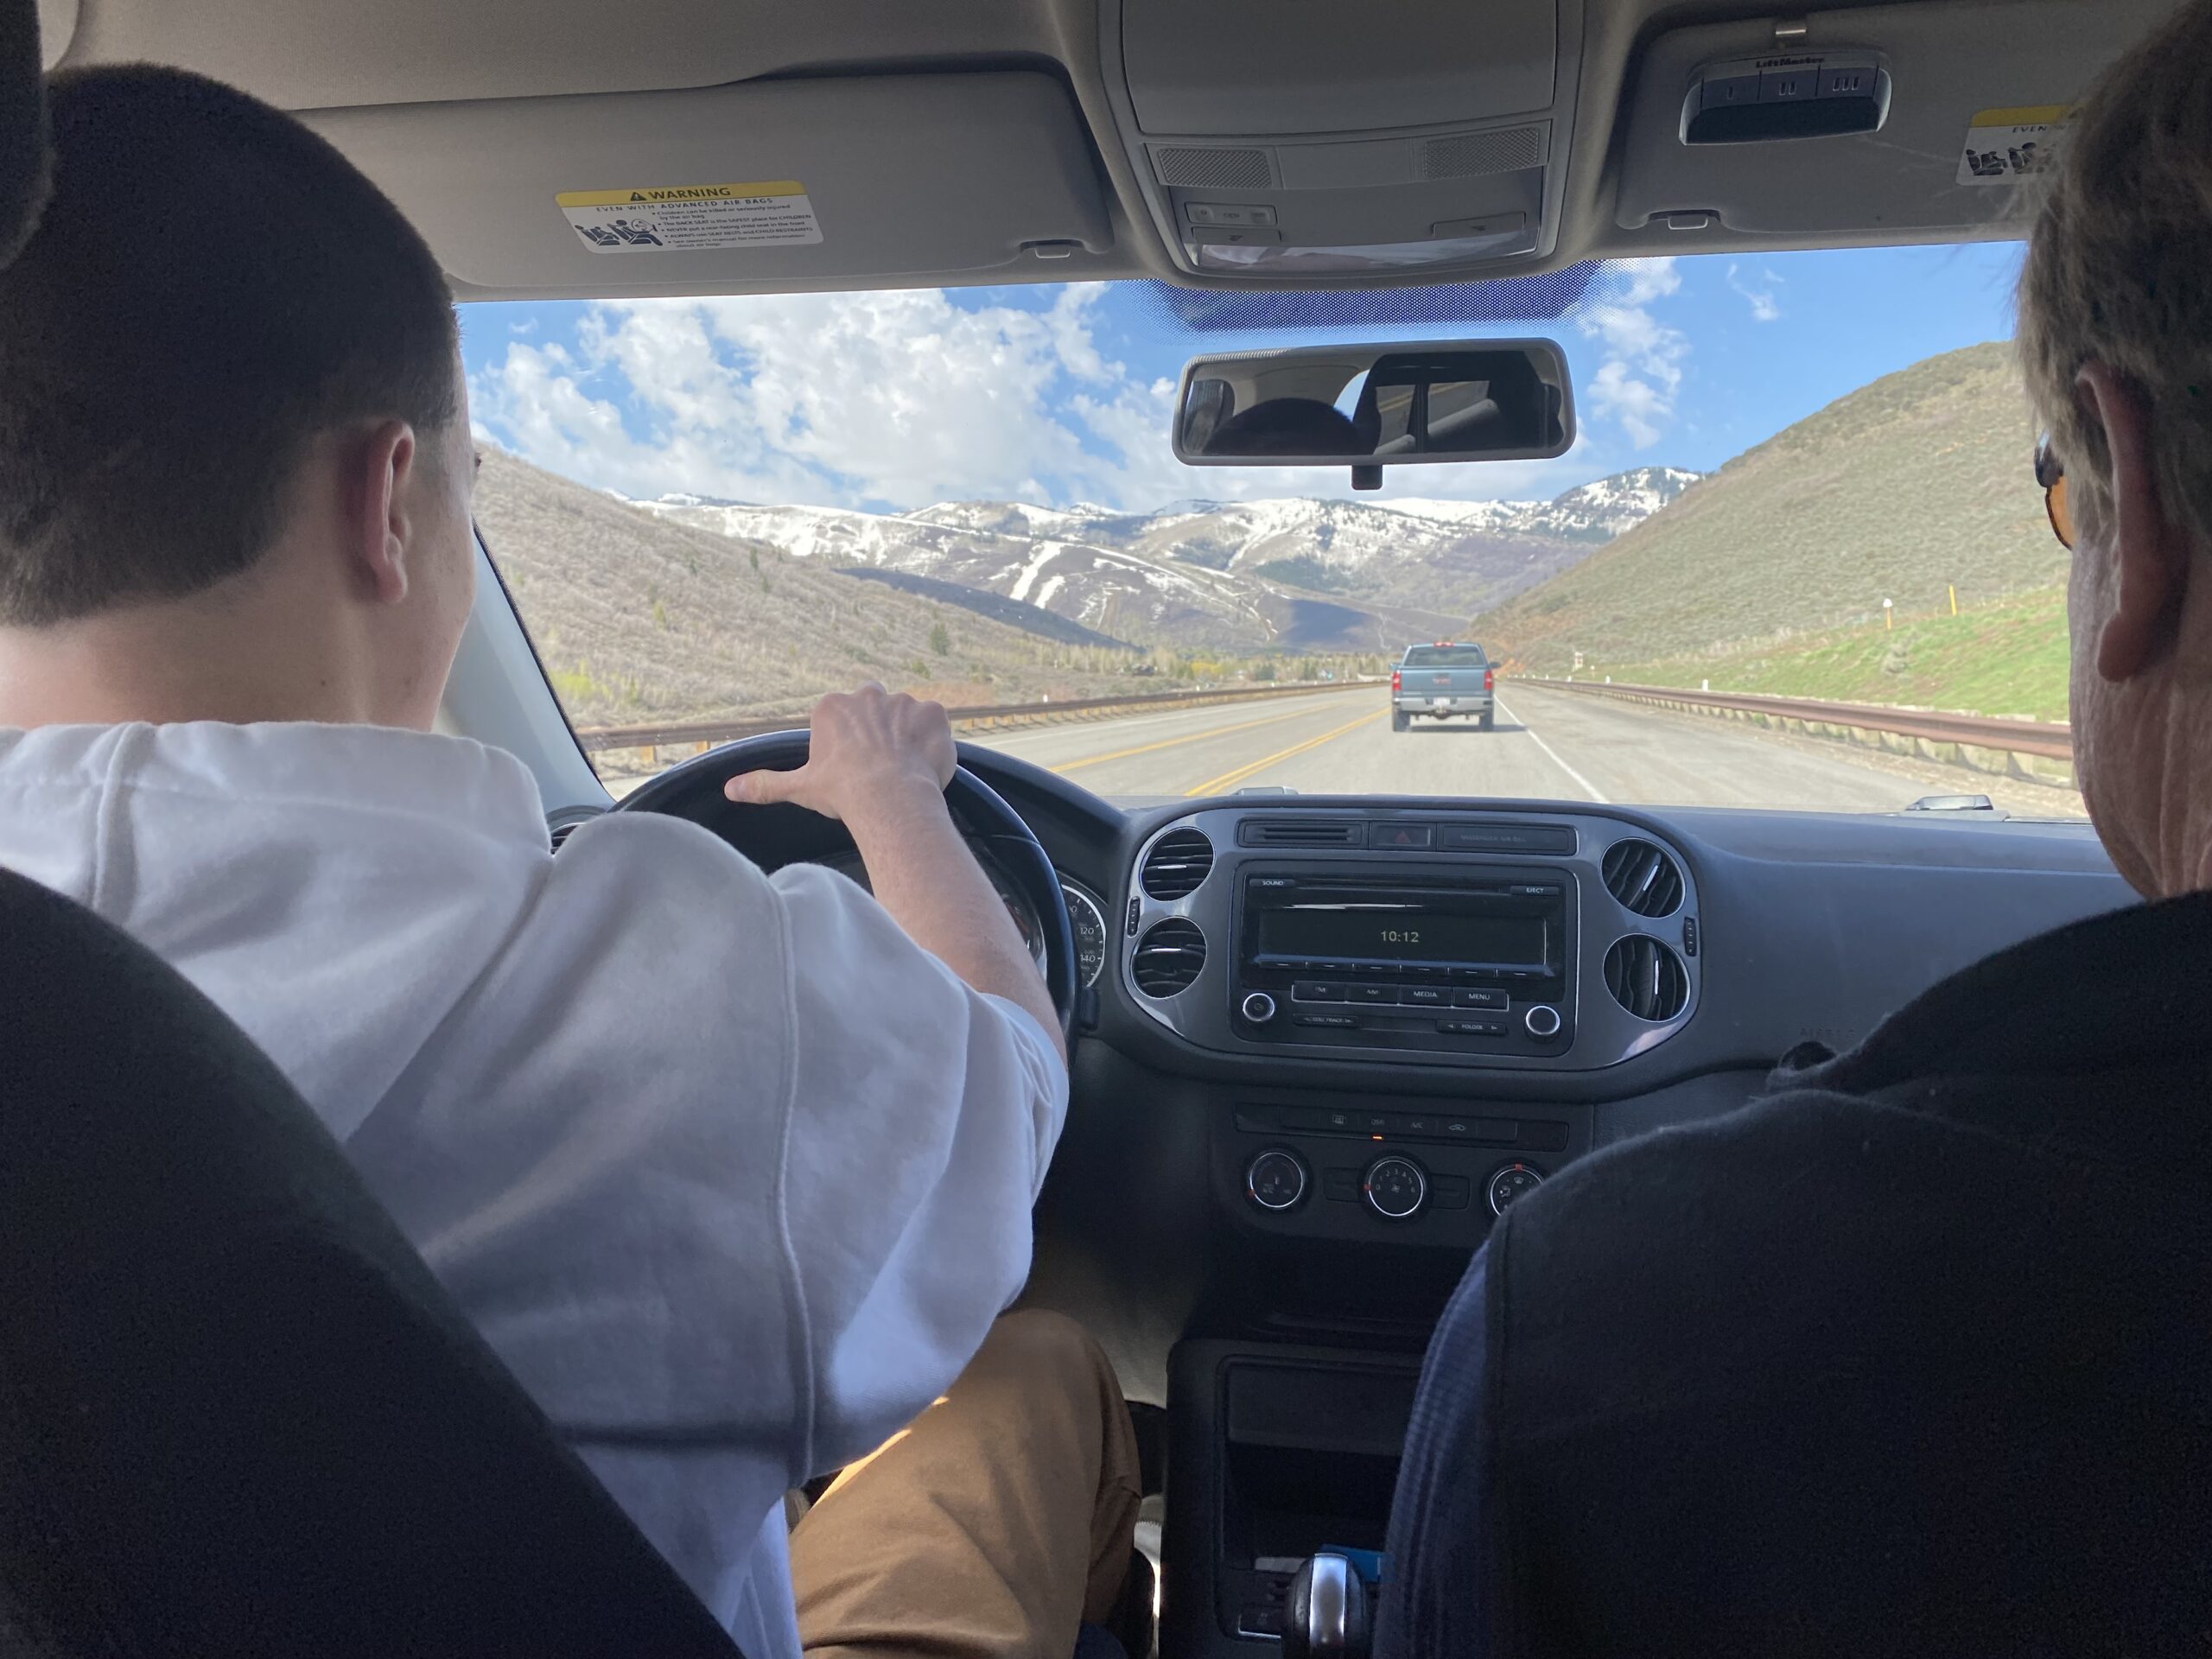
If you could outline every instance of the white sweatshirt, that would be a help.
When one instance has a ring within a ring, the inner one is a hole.
[[[365,1181],[493,1347],[630,1515],[755,1659],[798,1659],[780,1497],[788,1487],[870,1450],[945,1389],[1027,1275],[1033,1201],[1065,1111],[1065,1071],[1030,1014],[965,986],[850,880],[810,865],[765,874],[705,830],[667,817],[619,814],[587,824],[552,858],[534,779],[513,757],[465,740],[364,727],[200,724],[0,731],[0,862],[90,906],[173,963],[275,1059],[345,1145]]]

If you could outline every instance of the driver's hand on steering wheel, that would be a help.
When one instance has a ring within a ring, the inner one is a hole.
[[[940,798],[957,766],[951,728],[943,705],[888,691],[870,681],[851,693],[825,695],[812,712],[810,760],[794,772],[760,771],[741,774],[728,781],[724,793],[733,801],[749,804],[792,802],[828,817],[850,822],[889,809],[894,815],[919,796]]]

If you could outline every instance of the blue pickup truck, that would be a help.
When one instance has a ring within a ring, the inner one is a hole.
[[[1495,720],[1494,687],[1495,671],[1480,645],[1440,641],[1432,645],[1409,646],[1391,674],[1393,731],[1406,732],[1415,715],[1446,720],[1464,716],[1478,717],[1481,729],[1492,730]]]

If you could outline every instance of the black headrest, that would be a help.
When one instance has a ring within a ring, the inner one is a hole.
[[[45,103],[36,0],[0,0],[0,268],[11,262],[35,229],[50,187],[51,159]]]
[[[1332,405],[1315,399],[1281,397],[1260,403],[1231,416],[1217,429],[1205,445],[1206,454],[1344,457],[1357,451],[1357,435],[1351,421]]]
[[[149,952],[84,909],[0,870],[0,1649],[62,1656],[652,1654],[731,1659],[738,1649],[559,1439],[364,1188],[339,1147],[272,1064],[213,1005]]]

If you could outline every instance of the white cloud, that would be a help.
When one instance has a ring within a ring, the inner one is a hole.
[[[1091,322],[1098,289],[1081,285],[1060,291],[1049,308],[960,308],[938,290],[602,303],[586,315],[573,353],[517,340],[471,383],[479,423],[527,460],[633,496],[683,491],[766,502],[884,503],[900,508],[967,497],[1151,502],[1188,493],[1188,471],[1172,461],[1166,438],[1173,383],[1138,377],[1100,351]]]
[[[1101,345],[1099,286],[1062,289],[1046,307],[962,306],[941,290],[601,302],[586,312],[569,342],[513,328],[470,382],[475,425],[483,435],[541,467],[639,498],[679,492],[764,503],[912,508],[946,499],[1090,500],[1141,512],[1176,500],[1351,496],[1349,467],[1190,467],[1173,460],[1168,435],[1175,382],[1116,360]],[[1581,332],[1604,343],[1605,360],[1585,395],[1585,426],[1571,454],[1553,461],[1389,468],[1379,498],[1544,499],[1584,481],[1625,446],[1654,443],[1669,422],[1685,344],[1649,308],[1680,286],[1669,261],[1611,270],[1575,319]]]
[[[1643,449],[1656,442],[1670,424],[1690,343],[1681,331],[1657,320],[1653,304],[1676,293],[1681,283],[1672,257],[1624,264],[1608,268],[1575,318],[1579,331],[1600,343],[1605,353],[1598,372],[1586,389],[1592,415],[1618,422],[1635,448]]]
[[[1738,264],[1732,262],[1727,266],[1726,279],[1731,289],[1747,301],[1754,321],[1762,323],[1776,321],[1783,316],[1777,291],[1784,280],[1770,269],[1763,268],[1756,282],[1743,276]]]

